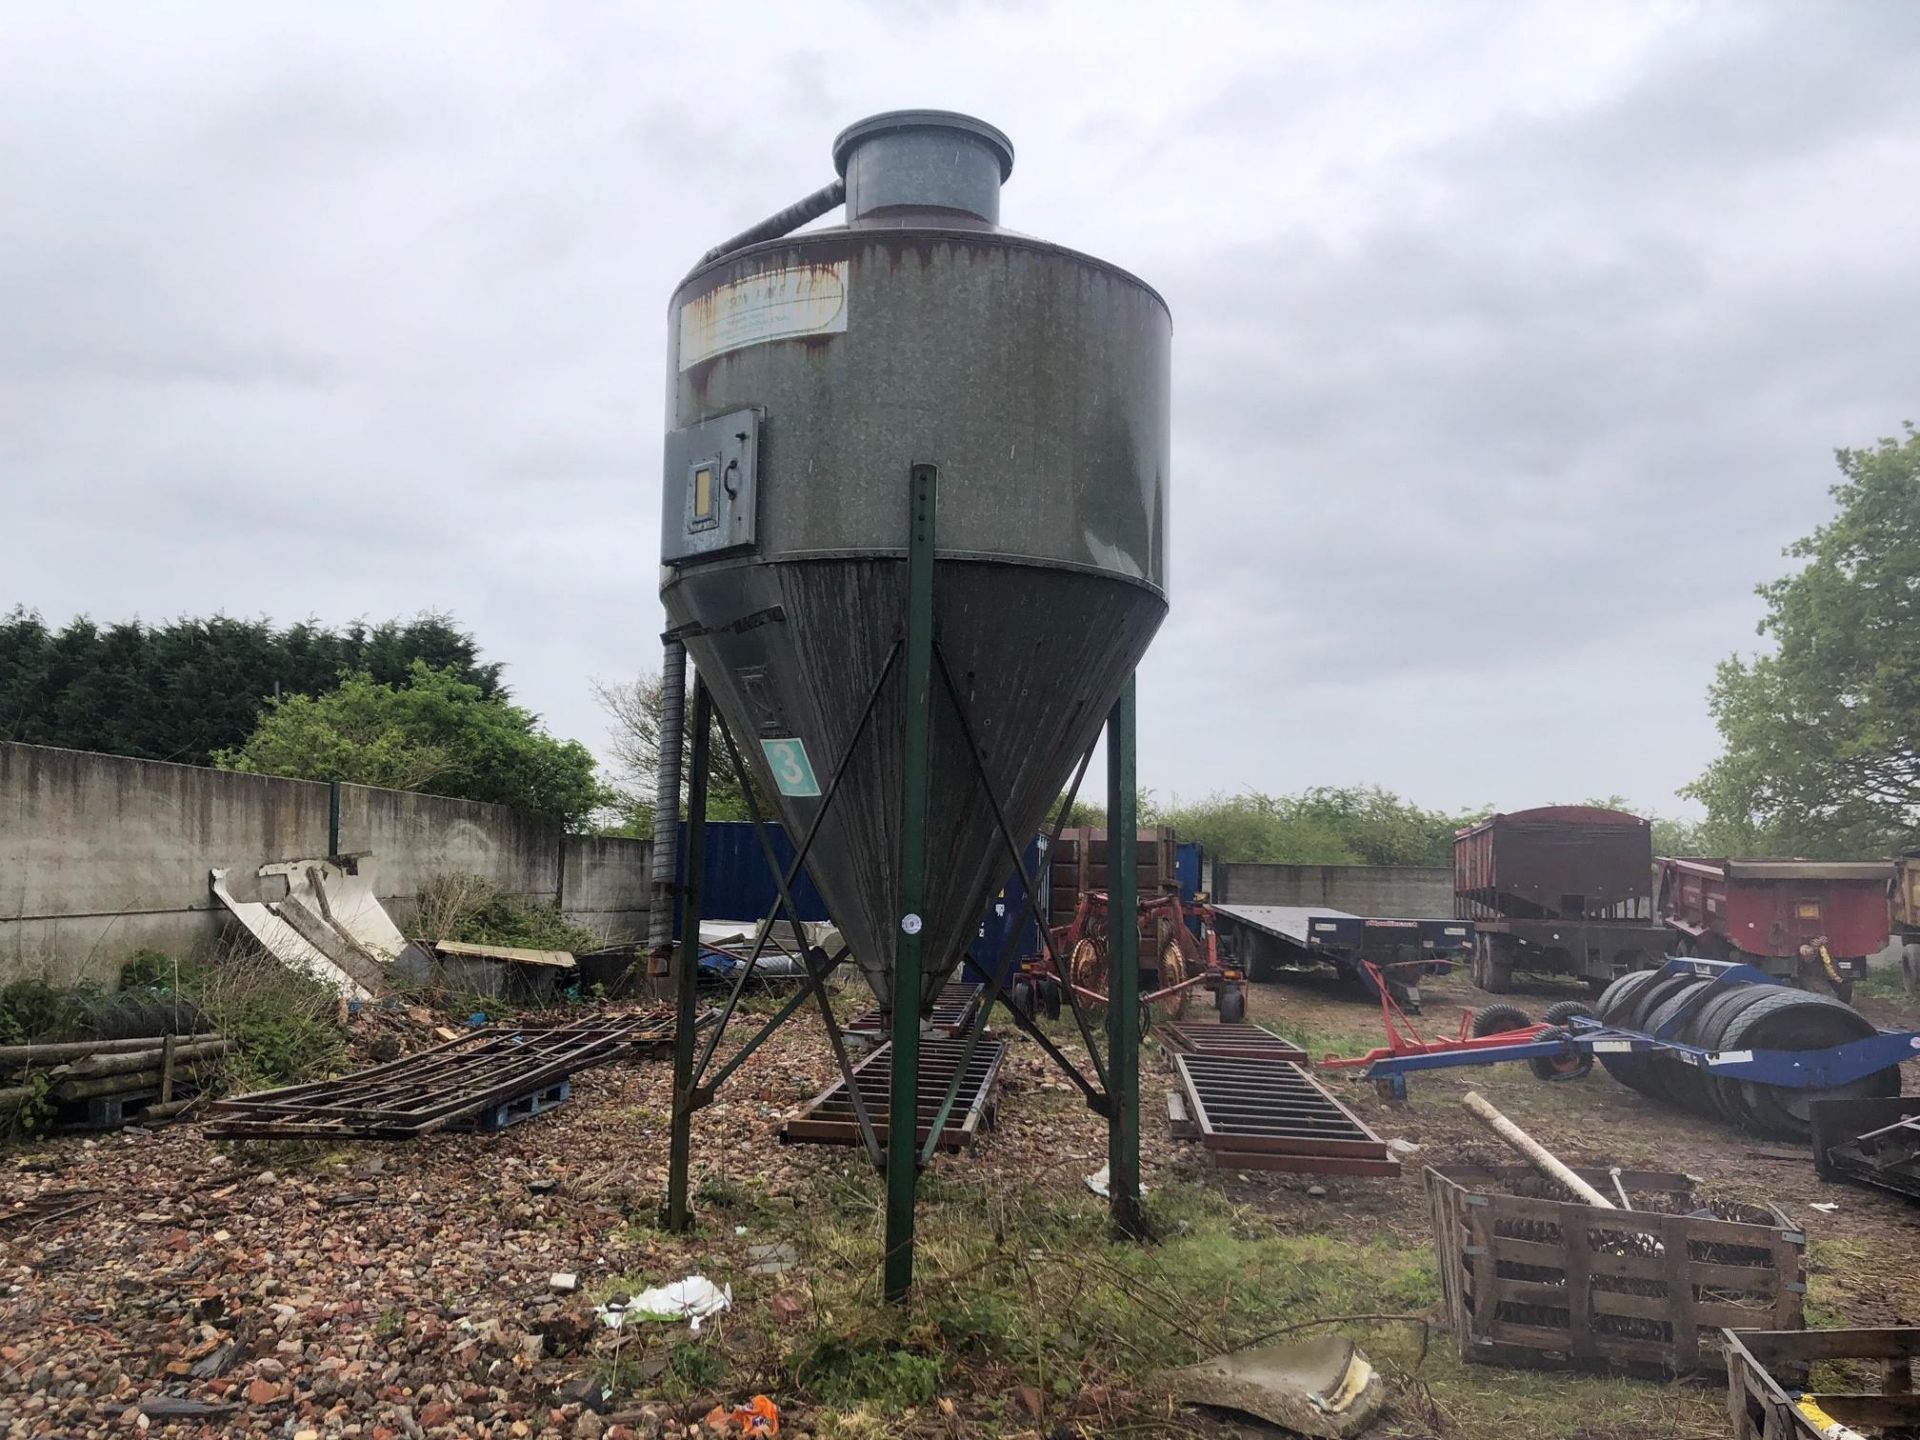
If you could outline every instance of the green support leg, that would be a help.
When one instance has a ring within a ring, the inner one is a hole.
[[[1108,882],[1109,980],[1107,1080],[1111,1102],[1108,1149],[1110,1212],[1116,1230],[1137,1237],[1142,1230],[1139,1206],[1140,1165],[1139,1154],[1140,1097],[1139,1092],[1140,978],[1136,845],[1138,828],[1135,740],[1136,681],[1130,677],[1108,717],[1106,740],[1108,767]]]
[[[917,1100],[920,1050],[921,936],[925,881],[925,839],[933,675],[933,584],[937,468],[918,464],[910,472],[904,715],[905,724],[899,884],[900,907],[892,982],[891,1090],[888,1127],[884,1293],[889,1302],[904,1302],[912,1284],[915,1198],[917,1175]]]
[[[692,737],[682,914],[682,931],[674,977],[677,1005],[667,1201],[663,1224],[669,1232],[680,1233],[692,1228],[689,1195],[692,1115],[695,1107],[695,1074],[694,1065],[700,921],[711,724],[711,696],[703,681],[696,678],[690,714]]]

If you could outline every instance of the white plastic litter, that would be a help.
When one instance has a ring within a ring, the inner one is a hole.
[[[1110,1198],[1110,1165],[1103,1165],[1099,1171],[1084,1177],[1084,1181],[1090,1191],[1101,1198]],[[1141,1183],[1139,1190],[1141,1196],[1148,1194],[1148,1187]]]
[[[1828,1214],[1836,1212],[1839,1208],[1838,1203],[1824,1202],[1810,1202],[1809,1208]]]
[[[729,1308],[732,1302],[731,1287],[716,1287],[703,1276],[695,1275],[669,1285],[650,1289],[634,1296],[623,1306],[609,1304],[596,1311],[604,1325],[618,1330],[627,1320],[675,1322],[687,1319],[692,1333],[698,1333],[703,1320]]]

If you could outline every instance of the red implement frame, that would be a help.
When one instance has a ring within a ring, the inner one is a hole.
[[[1319,1068],[1337,1069],[1369,1066],[1378,1060],[1423,1054],[1492,1048],[1536,1038],[1555,1027],[1539,1024],[1481,1037],[1471,1035],[1472,1012],[1462,1013],[1457,1035],[1428,1039],[1422,1036],[1406,1013],[1392,998],[1377,967],[1369,962],[1363,962],[1375,985],[1380,998],[1387,1044],[1356,1057],[1326,1056],[1317,1062]]]
[[[1241,972],[1220,962],[1212,907],[1202,902],[1186,902],[1178,893],[1142,899],[1137,909],[1142,958],[1153,955],[1157,970],[1164,951],[1161,938],[1165,924],[1166,946],[1177,948],[1184,968],[1192,971],[1176,981],[1140,995],[1143,1007],[1169,1001],[1175,1018],[1185,1015],[1189,990],[1203,984],[1211,989],[1244,984]],[[1087,982],[1106,980],[1109,897],[1105,891],[1083,891],[1069,924],[1051,928],[1055,953],[1066,957],[1071,974],[1060,977],[1049,959],[1042,957],[1027,965],[1028,973],[1064,981],[1084,1000],[1103,1005],[1109,998],[1103,986]],[[1202,933],[1195,936],[1187,921],[1198,919]]]

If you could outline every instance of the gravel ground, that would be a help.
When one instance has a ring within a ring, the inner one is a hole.
[[[721,1262],[745,1270],[752,1235],[665,1236],[649,1224],[665,1187],[669,1063],[649,1058],[576,1076],[572,1102],[496,1136],[440,1135],[411,1143],[322,1147],[207,1141],[192,1124],[21,1147],[0,1160],[0,1200],[96,1189],[100,1199],[77,1214],[0,1230],[0,1436],[153,1434],[407,1437],[466,1434],[612,1438],[680,1433],[699,1407],[636,1406],[596,1413],[593,1300],[627,1279],[660,1283]],[[1392,1108],[1348,1078],[1328,1082],[1379,1132],[1420,1146],[1397,1181],[1212,1172],[1196,1147],[1167,1138],[1161,1097],[1170,1082],[1155,1055],[1142,1079],[1146,1184],[1197,1172],[1290,1231],[1426,1233],[1421,1164],[1507,1159],[1456,1101],[1477,1086],[1571,1162],[1608,1161],[1701,1174],[1717,1193],[1772,1199],[1808,1225],[1831,1323],[1915,1323],[1920,1306],[1920,1228],[1912,1208],[1891,1195],[1823,1184],[1777,1147],[1662,1107],[1597,1075],[1572,1085],[1542,1086],[1517,1067],[1418,1078],[1412,1105]],[[776,1035],[695,1122],[695,1187],[751,1175],[761,1193],[801,1209],[859,1162],[847,1150],[775,1143],[777,1123],[830,1081],[834,1069],[817,1020],[803,1019]],[[996,1124],[969,1157],[941,1157],[935,1169],[1071,1189],[1104,1160],[1104,1129],[1029,1041],[1016,1040],[1004,1071]],[[1337,986],[1306,979],[1255,987],[1252,1018],[1344,1048],[1376,1043],[1378,1014]],[[1461,978],[1428,986],[1424,1028],[1450,1032],[1477,994]],[[782,1434],[806,1438],[819,1421],[794,1407]],[[581,1277],[574,1294],[551,1288],[558,1272]],[[1882,1024],[1900,1017],[1886,1002],[1875,1002]],[[1806,1208],[1815,1199],[1839,1204],[1831,1215]]]

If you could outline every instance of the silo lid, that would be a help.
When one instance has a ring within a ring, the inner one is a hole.
[[[914,129],[956,130],[984,141],[998,154],[1002,182],[1010,176],[1014,157],[1012,142],[1002,131],[980,119],[957,112],[929,109],[912,109],[880,113],[851,124],[836,137],[833,147],[834,162],[839,175],[845,176],[851,151],[860,143],[886,133]]]

